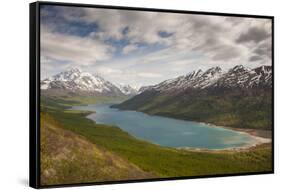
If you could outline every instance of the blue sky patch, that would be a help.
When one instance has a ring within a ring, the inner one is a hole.
[[[170,32],[163,31],[159,31],[158,34],[160,37],[165,38],[171,37],[173,34],[172,32],[168,33]]]

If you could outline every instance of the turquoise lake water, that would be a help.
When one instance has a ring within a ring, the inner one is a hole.
[[[245,146],[253,142],[254,138],[249,135],[231,130],[198,122],[187,121],[159,116],[152,116],[141,112],[133,111],[125,111],[114,108],[110,108],[110,104],[94,104],[96,105],[78,106],[71,108],[77,110],[88,110],[97,112],[87,116],[87,118],[91,119],[100,124],[114,125],[129,133],[137,138],[148,141],[152,143],[162,145],[160,146],[175,147],[203,148],[210,149],[218,149],[231,148]]]

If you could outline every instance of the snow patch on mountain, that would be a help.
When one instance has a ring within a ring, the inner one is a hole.
[[[152,87],[150,87],[158,91],[161,91],[182,90],[189,88],[197,88],[202,89],[207,87],[211,85],[217,81],[220,77],[222,75],[222,71],[221,68],[217,67],[213,67],[204,72],[200,69],[196,71],[192,71],[192,72],[186,75],[177,77],[177,78],[164,81]]]
[[[140,88],[140,92],[143,92],[147,90],[155,90],[161,92],[172,92],[185,90],[189,88],[192,89],[222,88],[237,88],[235,87],[244,88],[251,88],[261,86],[270,86],[271,88],[272,82],[272,66],[263,66],[253,69],[247,68],[242,65],[238,65],[225,72],[224,73],[220,67],[213,67],[203,72],[201,69],[191,72],[186,75],[180,76],[176,78],[166,80],[158,84],[153,86],[149,86]]]
[[[60,73],[48,78],[41,81],[41,89],[43,90],[54,89],[61,89],[70,91],[75,92],[87,92],[95,94],[95,93],[102,94],[106,94],[119,95],[123,93],[114,85],[108,81],[97,75],[94,75],[87,72],[84,72],[77,68],[72,68],[68,70]]]
[[[128,95],[136,95],[138,92],[138,88],[134,87],[130,86],[132,85],[119,84],[115,84],[120,90],[123,94]]]

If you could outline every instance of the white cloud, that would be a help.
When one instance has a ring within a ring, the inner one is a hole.
[[[74,64],[81,65],[88,65],[95,64],[96,61],[106,60],[110,58],[114,47],[108,45],[101,41],[85,37],[81,37],[67,34],[63,34],[51,31],[45,26],[41,26],[41,54],[45,57],[52,59],[56,59],[57,60],[70,62]]]
[[[64,33],[60,33],[56,32],[56,23],[50,23],[50,26],[43,25],[41,32],[42,55],[52,61],[43,63],[50,66],[47,72],[53,69],[60,68],[53,63],[57,60],[66,62],[69,64],[79,65],[95,73],[96,72],[114,82],[130,83],[134,85],[141,85],[159,82],[168,78],[187,73],[194,69],[204,69],[214,66],[220,66],[223,68],[229,68],[238,64],[242,64],[253,67],[262,64],[271,64],[271,21],[267,19],[244,18],[170,13],[145,12],[105,9],[58,7],[56,16],[61,15],[65,22],[70,22],[93,23],[97,24],[99,30],[93,32],[87,36],[81,37]],[[114,44],[106,43],[108,39],[119,40],[125,40],[129,42],[124,47],[120,47],[124,57],[114,57],[113,51],[117,48]],[[151,49],[145,53],[141,53],[139,43],[149,48],[156,46],[161,48]],[[164,37],[159,34],[162,32],[171,34]],[[256,38],[253,38],[252,34],[256,34]],[[44,11],[44,15],[49,14]]]

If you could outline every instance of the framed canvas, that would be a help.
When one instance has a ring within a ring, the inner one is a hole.
[[[48,2],[36,2],[30,4],[30,186],[36,188],[137,182],[214,177],[260,174],[269,174],[274,172],[274,54],[274,18],[269,16],[140,8]]]

